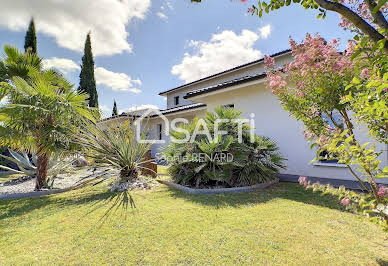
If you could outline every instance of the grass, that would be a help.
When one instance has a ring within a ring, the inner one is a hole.
[[[157,165],[157,173],[162,175],[166,175],[168,174],[167,171],[168,167],[166,166],[161,165]]]
[[[131,198],[126,194],[114,194],[107,192],[105,184],[62,194],[37,198],[6,201],[0,201],[0,265],[57,263],[62,264],[197,264],[333,264],[343,265],[366,264],[371,265],[386,264],[388,260],[388,245],[387,234],[378,226],[361,217],[345,212],[335,199],[308,191],[296,184],[281,183],[259,192],[236,194],[202,195],[188,195],[161,185],[152,191],[139,191],[131,192]],[[132,198],[137,208],[130,207]]]

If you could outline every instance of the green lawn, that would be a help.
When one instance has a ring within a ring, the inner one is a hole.
[[[157,173],[162,175],[166,175],[168,174],[167,171],[168,167],[167,166],[159,165],[157,167]]]
[[[381,228],[365,219],[343,211],[336,200],[306,191],[297,184],[281,183],[259,192],[236,194],[204,195],[188,195],[161,185],[152,191],[142,191],[130,192],[137,208],[131,208],[130,199],[122,195],[107,193],[105,185],[46,197],[5,201],[0,201],[0,265],[29,264],[111,264],[263,264],[328,264],[333,265],[376,264],[384,264],[388,262],[388,236]]]

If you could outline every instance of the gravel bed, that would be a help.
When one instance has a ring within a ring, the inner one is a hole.
[[[82,168],[75,168],[74,170],[58,175],[54,182],[54,189],[63,189],[68,188],[72,186],[86,176],[93,174],[95,172],[99,171],[101,170],[94,167],[84,167]],[[21,183],[17,183],[13,185],[9,185],[3,186],[0,183],[0,196],[19,193],[27,193],[34,192],[35,184],[35,178]]]

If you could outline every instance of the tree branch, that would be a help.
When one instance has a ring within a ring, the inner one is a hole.
[[[377,25],[384,29],[388,30],[388,23],[384,16],[381,12],[380,10],[375,13],[373,13],[373,11],[376,6],[376,5],[375,1],[371,0],[364,0],[364,2],[367,6],[374,20],[373,22]]]
[[[380,34],[377,30],[349,8],[339,3],[325,0],[315,0],[316,3],[323,8],[332,11],[337,12],[350,21],[365,34],[369,36],[374,42],[377,42],[385,38],[382,34]],[[388,52],[388,42],[385,42],[385,46],[384,49],[387,54]]]

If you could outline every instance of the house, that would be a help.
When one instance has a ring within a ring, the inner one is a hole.
[[[169,137],[164,132],[168,124],[165,120],[171,121],[174,117],[184,118],[190,120],[204,115],[206,111],[210,111],[219,106],[230,106],[242,111],[245,118],[254,113],[255,131],[256,135],[268,136],[277,143],[281,152],[287,159],[287,169],[282,174],[297,176],[305,176],[349,180],[355,179],[345,165],[334,162],[320,162],[310,163],[315,156],[315,151],[310,149],[310,145],[304,137],[302,130],[303,124],[291,117],[281,106],[277,98],[265,85],[264,59],[260,59],[255,61],[200,79],[166,91],[160,92],[159,95],[167,98],[167,108],[156,113],[152,110],[144,110],[145,113],[125,113],[112,119],[125,119],[129,117],[135,120],[145,114],[148,120],[150,130],[149,134],[152,139],[169,141]],[[272,55],[276,60],[277,68],[292,60],[292,55],[290,49]],[[388,165],[387,145],[379,148],[385,148],[385,152],[381,155],[381,159],[384,163],[384,167]],[[163,144],[157,143],[152,145],[152,157],[157,154]],[[359,128],[360,132],[366,136],[365,129]],[[164,116],[164,120],[160,117],[160,113]],[[388,183],[386,179],[383,183]]]

